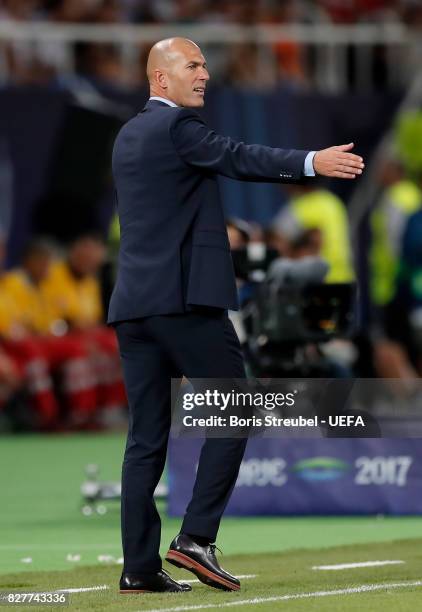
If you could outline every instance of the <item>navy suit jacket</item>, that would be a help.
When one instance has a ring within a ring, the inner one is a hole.
[[[186,312],[198,305],[212,306],[224,309],[238,309],[237,294],[232,261],[217,181],[218,174],[245,181],[290,182],[300,179],[308,151],[286,150],[257,145],[249,145],[218,135],[209,128],[194,110],[180,107],[171,107],[163,102],[151,100],[139,114],[124,125],[117,136],[113,149],[112,164],[116,190],[121,233],[117,278],[109,306],[108,323],[154,315]]]

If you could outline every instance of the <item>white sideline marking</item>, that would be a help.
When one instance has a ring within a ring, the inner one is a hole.
[[[90,587],[72,588],[58,589],[53,591],[53,592],[62,593],[72,593],[85,592],[102,590],[106,590],[110,588],[108,585],[99,585],[97,586]]]
[[[339,564],[333,565],[329,565],[313,566],[312,569],[315,570],[339,570],[356,568],[369,567],[389,565],[403,564],[406,562],[402,560],[386,560],[382,561],[370,561],[354,563]]]
[[[100,585],[98,586],[88,587],[74,588],[70,588],[54,590],[54,592],[67,593],[90,592],[88,591],[105,590],[110,589],[110,586],[106,585]],[[247,579],[254,578],[258,575],[252,574],[254,575],[241,575],[236,577],[242,579]],[[200,581],[196,579],[191,580],[182,580],[182,582],[191,583],[199,583]]]
[[[44,550],[57,550],[59,551],[64,550],[68,550],[69,546],[68,544],[60,545],[62,544],[53,544],[48,546],[33,544],[35,545],[21,544],[0,544],[0,550]],[[93,544],[78,544],[78,549],[91,550],[105,549],[112,550],[118,550],[122,548],[117,544],[106,544],[102,543],[97,545]]]
[[[186,580],[182,578],[177,578],[177,581],[191,584],[196,583],[200,583],[200,581],[198,579],[194,579]],[[255,574],[251,574],[253,575],[237,575],[235,576],[239,579],[249,579],[254,578],[258,575]]]
[[[183,606],[142,610],[137,612],[187,612],[193,610],[198,610],[210,608],[220,608],[272,602],[300,599],[322,597],[338,595],[345,595],[375,591],[418,586],[422,586],[422,580],[416,581],[408,581],[397,583],[389,583],[361,585],[357,587],[328,591],[319,591],[307,593],[302,593],[262,598],[258,598],[221,603],[205,604],[199,605]]]

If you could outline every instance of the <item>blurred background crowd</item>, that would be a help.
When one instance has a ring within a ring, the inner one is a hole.
[[[420,44],[413,50],[401,47],[407,36],[419,37],[422,29],[422,5],[418,0],[228,0],[44,0],[2,0],[0,7],[0,24],[3,56],[0,68],[0,78],[15,83],[63,83],[63,75],[73,74],[105,82],[115,87],[139,86],[145,83],[145,64],[148,51],[159,30],[147,41],[139,37],[136,46],[124,46],[128,39],[121,29],[105,35],[108,27],[130,24],[160,28],[178,26],[189,32],[189,26],[210,28],[214,35],[204,37],[202,42],[215,81],[261,89],[285,80],[291,86],[304,88],[314,86],[316,80],[323,78],[321,64],[325,62],[336,63],[329,48],[316,57],[314,46],[308,42],[327,42],[327,32],[321,31],[314,39],[303,36],[274,36],[264,45],[261,36],[250,32],[243,35],[241,28],[327,25],[376,25],[391,28],[378,40],[368,31],[359,36],[359,53],[355,57],[353,38],[340,31],[339,35],[342,45],[339,70],[344,73],[341,80],[349,83],[380,87],[399,83],[417,61]],[[49,27],[38,31],[40,36],[25,35],[10,39],[6,33],[18,25]],[[103,27],[102,33],[90,34],[92,25]],[[395,42],[394,53],[390,54],[389,42]],[[225,29],[237,28],[236,35]],[[74,26],[85,26],[79,32]],[[398,61],[402,74],[397,74]],[[401,42],[404,28],[407,34]],[[65,28],[61,37],[59,28]],[[75,42],[70,49],[69,41]]]
[[[36,19],[67,22],[91,22],[108,23],[123,22],[146,23],[190,23],[195,22],[214,23],[241,23],[245,24],[266,23],[282,23],[290,19],[301,22],[329,21],[335,23],[353,23],[378,19],[389,20],[412,20],[419,3],[413,0],[288,0],[281,2],[274,0],[260,0],[225,2],[217,0],[37,0],[2,0],[3,18],[20,19]]]
[[[110,153],[115,134],[124,121],[140,111],[148,96],[145,72],[146,57],[153,42],[169,35],[189,36],[201,45],[212,76],[203,114],[213,129],[241,140],[279,146],[313,149],[352,141],[368,165],[364,177],[347,184],[316,179],[292,186],[242,184],[220,180],[241,304],[240,313],[232,315],[245,352],[250,373],[259,376],[377,377],[403,380],[400,393],[414,393],[422,371],[422,63],[422,0],[224,0],[1,0],[0,13],[0,429],[53,431],[107,428],[124,424],[126,402],[114,332],[104,324],[115,271],[119,234],[110,169]]]

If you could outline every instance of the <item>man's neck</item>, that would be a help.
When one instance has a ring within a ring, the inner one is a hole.
[[[175,102],[171,100],[166,97],[158,95],[152,92],[151,91],[149,100],[153,99],[154,100],[161,101],[172,107],[176,107],[178,106]]]

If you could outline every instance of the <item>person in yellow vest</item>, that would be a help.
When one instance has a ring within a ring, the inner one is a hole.
[[[419,374],[409,358],[406,346],[398,340],[398,335],[393,327],[398,325],[397,316],[397,294],[403,238],[409,219],[422,208],[422,190],[416,181],[407,176],[404,165],[397,159],[386,159],[380,168],[378,178],[382,188],[381,194],[370,216],[371,242],[368,254],[369,274],[369,286],[372,309],[371,333],[372,337],[374,367],[378,376],[389,379],[406,379],[410,389],[412,386],[412,380],[417,381]],[[403,319],[400,326],[404,326],[406,314],[403,310]]]
[[[62,333],[64,329],[57,324],[60,313],[42,292],[41,285],[49,273],[53,256],[51,246],[43,241],[35,241],[26,248],[21,267],[2,274],[0,282],[0,294],[9,304],[9,317],[0,317],[0,331],[5,352],[12,357],[25,374],[30,394],[37,416],[35,427],[45,430],[56,429],[65,417],[70,425],[85,424],[91,420],[97,408],[97,384],[86,343],[76,336]],[[58,399],[52,376],[57,372],[60,376],[60,388],[63,399],[63,407]],[[67,414],[62,414],[62,407]]]
[[[288,185],[288,192],[291,197],[273,221],[269,234],[270,241],[279,251],[281,256],[293,259],[301,259],[305,257],[320,257],[330,266],[323,283],[351,283],[355,281],[355,277],[347,211],[343,202],[337,195],[322,187],[313,187],[306,185]],[[318,348],[333,366],[336,375],[350,376],[356,356],[356,351],[350,339],[338,338],[325,343]]]
[[[41,284],[42,295],[52,308],[57,318],[67,326],[68,332],[83,339],[90,351],[99,383],[98,390],[101,406],[109,412],[111,408],[125,406],[126,400],[116,338],[114,332],[104,324],[104,312],[98,275],[107,254],[103,240],[97,235],[88,234],[77,237],[70,245],[66,258],[53,263],[47,276]]]
[[[50,306],[53,316],[65,321],[70,328],[87,329],[103,324],[104,318],[100,284],[97,277],[100,268],[105,258],[105,247],[101,239],[95,236],[88,235],[80,237],[73,241],[69,248],[66,258],[54,261],[51,266],[48,273],[41,283],[40,287],[43,298]]]
[[[11,305],[7,319],[0,320],[0,330],[3,335],[10,338],[17,338],[30,334],[47,334],[51,333],[50,323],[54,318],[54,313],[49,303],[45,300],[40,291],[40,284],[48,273],[52,260],[53,254],[51,245],[41,240],[32,242],[25,250],[21,266],[3,274],[1,281],[1,289],[3,294],[9,301]]]
[[[306,234],[308,241],[313,240],[313,248],[320,250],[311,254],[318,254],[329,264],[329,271],[324,282],[331,283],[345,283],[354,281],[355,277],[352,259],[352,254],[349,233],[349,225],[347,213],[345,206],[338,196],[326,189],[294,185],[288,187],[290,198],[288,202],[281,210],[275,218],[272,224],[272,230],[288,243],[294,244]]]
[[[403,241],[407,226],[412,226],[419,217],[419,213],[422,209],[422,110],[411,108],[398,113],[394,126],[393,153],[384,160],[378,171],[378,181],[382,191],[370,218],[372,237],[369,255],[370,293],[373,308],[372,325],[372,332],[374,351],[374,363],[378,375],[384,378],[402,379],[402,384],[417,388],[420,375],[412,360],[402,332],[408,323],[408,306],[399,294],[399,286],[402,281],[402,257]]]
[[[370,217],[371,241],[368,257],[370,280],[370,294],[372,302],[378,307],[383,307],[391,301],[395,294],[397,277],[403,233],[410,216],[422,207],[422,191],[416,183],[405,175],[404,170],[399,163],[392,160],[386,160],[383,165],[380,175],[380,179],[384,186],[382,193]]]
[[[2,267],[0,278],[0,335],[2,348],[7,356],[15,365],[28,391],[30,406],[32,410],[31,418],[35,429],[46,431],[57,428],[59,421],[59,405],[54,394],[52,378],[49,365],[40,343],[33,339],[33,322],[37,317],[40,310],[35,304],[36,300],[31,286],[22,271],[5,272]],[[41,248],[38,252],[39,259],[46,267],[51,258],[51,252]]]

